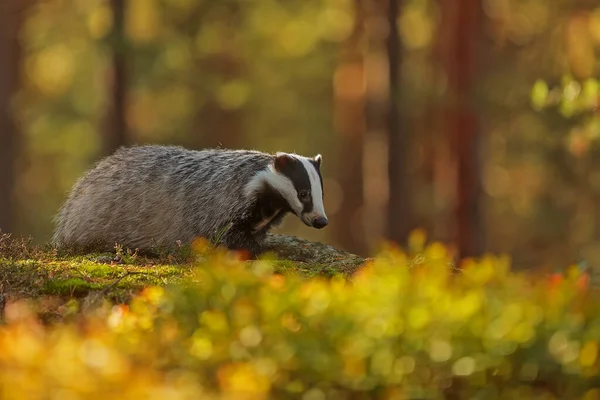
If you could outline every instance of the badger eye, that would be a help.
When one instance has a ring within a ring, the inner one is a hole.
[[[309,195],[309,191],[305,190],[303,190],[299,192],[299,198],[302,199],[307,199]]]

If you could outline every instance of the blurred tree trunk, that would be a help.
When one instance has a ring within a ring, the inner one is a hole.
[[[400,121],[400,112],[398,105],[400,93],[399,88],[399,74],[401,66],[401,49],[397,24],[397,19],[400,7],[400,0],[389,0],[388,17],[389,32],[387,40],[387,47],[389,70],[389,99],[388,122],[388,173],[389,179],[388,228],[388,239],[398,243],[405,243],[411,227],[411,212],[408,163],[410,142],[409,133],[406,128],[402,132]]]
[[[445,67],[450,97],[450,103],[446,111],[445,119],[452,151],[455,158],[457,179],[456,184],[456,201],[454,213],[456,228],[456,241],[459,258],[481,255],[483,244],[483,232],[481,209],[481,189],[480,134],[477,118],[474,109],[473,90],[477,72],[476,68],[478,39],[480,32],[481,6],[479,0],[445,0],[442,4],[444,17],[442,33],[446,39],[446,47]]]
[[[208,99],[196,115],[192,140],[192,146],[198,148],[213,148],[217,147],[234,149],[243,146],[243,111],[237,107],[225,108],[219,100],[217,92],[208,93]],[[243,63],[234,55],[224,51],[204,61],[199,69],[204,75],[210,72],[224,82],[229,82],[239,78],[243,71]]]
[[[120,147],[128,143],[127,124],[126,120],[127,104],[127,54],[128,48],[125,35],[125,0],[110,0],[113,16],[113,29],[110,38],[110,42],[112,53],[112,63],[110,71],[110,87],[109,106],[106,123],[106,129],[103,136],[103,154],[110,154]]]
[[[360,47],[360,42],[364,35],[364,13],[361,0],[355,0],[355,21],[354,31],[342,46],[339,64],[336,69],[334,79],[334,119],[335,129],[341,138],[338,148],[339,172],[340,170],[339,182],[343,192],[343,199],[334,221],[331,225],[335,230],[334,236],[341,247],[356,254],[363,254],[366,250],[364,234],[363,211],[363,159],[364,137],[366,128],[365,95],[365,73],[364,56]]]
[[[197,69],[193,72],[196,76],[203,77],[201,82],[207,82],[211,80],[222,83],[221,86],[212,87],[212,91],[204,91],[203,106],[199,109],[194,119],[191,146],[197,148],[213,148],[217,147],[234,149],[245,146],[243,135],[244,104],[236,104],[236,99],[230,99],[227,94],[218,93],[218,90],[224,90],[222,86],[244,77],[245,62],[241,57],[236,38],[238,33],[236,29],[243,21],[239,2],[232,2],[220,9],[208,2],[204,5],[201,1],[195,12],[196,16],[187,21],[189,35],[196,35],[198,22],[204,19],[214,18],[210,12],[216,9],[227,10],[225,14],[219,14],[219,18],[224,18],[224,26],[221,39],[223,46],[218,53],[203,57],[197,64]],[[230,91],[229,96],[236,96]],[[199,88],[199,92],[204,88]]]
[[[15,213],[14,193],[15,179],[15,163],[18,151],[18,133],[11,106],[13,96],[18,89],[21,54],[21,48],[18,36],[24,17],[26,5],[22,0],[1,0],[0,5],[0,144],[0,230],[7,232],[13,232],[15,221],[14,217]]]

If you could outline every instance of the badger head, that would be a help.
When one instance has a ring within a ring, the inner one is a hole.
[[[273,160],[266,170],[259,172],[245,190],[252,192],[258,192],[260,188],[267,187],[278,195],[285,204],[286,211],[292,212],[308,226],[320,229],[328,225],[328,220],[324,210],[323,199],[323,184],[320,169],[322,158],[320,154],[312,158],[305,157],[295,154],[280,152],[273,156]]]

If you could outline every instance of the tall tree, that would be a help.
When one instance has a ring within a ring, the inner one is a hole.
[[[194,148],[235,148],[244,146],[243,133],[243,122],[244,112],[243,107],[225,107],[219,99],[217,93],[213,92],[209,94],[205,104],[198,110],[194,119],[193,131],[191,135],[191,143]],[[225,82],[232,81],[243,75],[244,61],[231,52],[225,51],[210,56],[202,63],[204,72],[210,71]]]
[[[18,135],[17,128],[12,111],[12,99],[19,86],[19,71],[21,56],[21,48],[18,37],[23,20],[26,6],[22,0],[1,0],[0,5],[0,61],[0,111],[0,231],[11,232],[14,228],[15,221],[14,217],[15,209],[14,198],[15,172],[15,162],[18,150]]]
[[[410,140],[409,134],[406,129],[402,130],[400,125],[400,113],[398,105],[400,93],[399,86],[399,76],[401,61],[401,51],[397,21],[400,5],[400,0],[389,0],[388,17],[389,32],[387,40],[387,47],[389,70],[389,99],[388,122],[388,159],[389,193],[387,234],[389,239],[398,243],[404,243],[411,227],[411,212],[408,165]]]
[[[454,215],[456,227],[456,242],[460,258],[480,255],[483,248],[483,231],[481,211],[481,181],[480,146],[481,138],[477,119],[473,106],[473,91],[477,70],[477,52],[480,29],[479,25],[482,13],[480,0],[444,0],[443,5],[444,17],[442,33],[446,39],[446,54],[444,66],[448,82],[449,98],[450,103],[446,110],[445,119],[452,151],[454,155],[457,169],[456,196]]]
[[[196,37],[202,24],[209,26],[217,20],[223,21],[219,25],[220,46],[219,50],[211,54],[198,54],[197,66],[192,72],[195,78],[194,83],[198,85],[198,94],[203,97],[202,106],[198,109],[194,118],[190,140],[190,145],[196,148],[210,148],[214,147],[229,148],[244,147],[243,129],[245,112],[243,104],[230,104],[232,100],[232,93],[228,93],[227,86],[238,80],[243,79],[246,73],[246,61],[244,57],[244,49],[240,47],[238,38],[239,32],[238,27],[244,23],[244,11],[238,2],[232,2],[222,6],[209,2],[200,2],[186,21],[183,32],[192,37]],[[206,90],[206,84],[210,79],[222,83],[216,87]]]
[[[340,246],[359,254],[365,252],[364,228],[361,212],[364,204],[363,197],[363,159],[364,137],[366,126],[366,114],[365,110],[366,94],[364,85],[365,73],[364,56],[360,45],[364,35],[364,24],[365,12],[362,0],[355,0],[355,25],[352,33],[342,46],[334,81],[334,118],[337,132],[340,136],[338,157],[340,164],[340,184],[343,189],[343,200],[334,220],[330,226],[335,227],[335,236]]]
[[[112,62],[110,70],[110,86],[109,105],[106,122],[106,129],[103,136],[103,154],[109,154],[113,152],[118,148],[128,143],[127,124],[126,120],[127,104],[127,56],[128,48],[125,33],[125,0],[110,0],[111,7],[113,15],[113,27],[109,41],[112,52]]]

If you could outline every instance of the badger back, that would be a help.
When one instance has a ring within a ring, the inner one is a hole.
[[[273,159],[270,155],[256,151],[242,150],[208,150],[196,151],[170,146],[137,146],[119,150],[100,162],[78,181],[57,216],[57,227],[53,240],[56,245],[70,245],[110,247],[116,242],[132,247],[146,248],[157,246],[171,246],[177,241],[189,241],[197,236],[214,237],[234,219],[243,217],[248,211],[249,203],[244,188],[258,172],[266,169]]]

